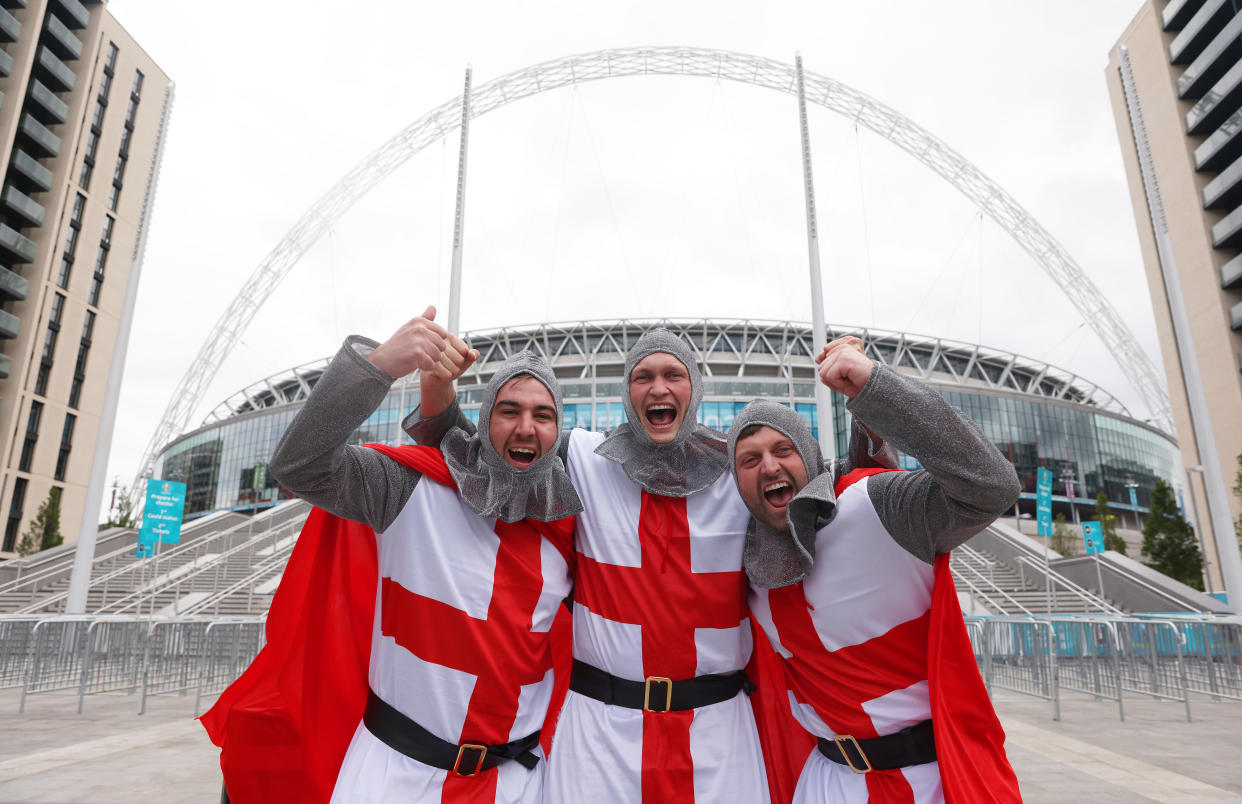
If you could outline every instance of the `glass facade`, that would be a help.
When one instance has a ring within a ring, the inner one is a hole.
[[[944,370],[920,370],[950,403],[970,417],[1014,464],[1023,487],[1023,508],[1033,511],[1036,469],[1042,465],[1055,473],[1054,500],[1063,508],[1067,500],[1065,479],[1072,479],[1075,502],[1090,505],[1102,489],[1115,509],[1132,512],[1128,485],[1136,484],[1138,511],[1145,511],[1156,478],[1180,488],[1183,472],[1176,444],[1169,437],[1120,413],[1106,411],[1070,384],[1037,386],[1025,383],[1014,365],[996,377],[996,388],[979,387],[993,356],[971,359],[948,353],[934,357],[944,361]],[[220,420],[176,440],[163,450],[155,476],[187,482],[187,515],[268,505],[290,497],[265,470],[269,458],[325,363],[293,371],[299,379],[270,378],[242,395],[243,401],[216,409]],[[723,432],[750,400],[763,396],[792,406],[818,437],[811,356],[794,354],[784,376],[744,377],[745,365],[706,377],[698,421]],[[572,376],[561,381],[564,404],[562,427],[604,432],[625,421],[620,382],[604,359],[585,348],[571,361],[560,358],[557,366]],[[418,404],[418,384],[413,376],[396,384],[375,412],[351,435],[350,443],[409,443],[399,421]],[[458,400],[466,416],[477,423],[484,387],[482,373],[459,385]],[[851,420],[843,397],[834,394],[832,421],[837,455],[845,452]],[[869,353],[885,362],[890,355],[900,371],[911,372],[902,355],[919,356],[920,345],[902,342],[900,348],[886,354],[881,343]],[[722,343],[740,351],[750,348],[744,337],[713,340],[708,332],[696,346],[717,353]],[[918,468],[917,461],[902,455],[902,468]],[[766,363],[754,373],[774,373]],[[581,371],[584,362],[595,371]],[[948,351],[939,342],[934,349]]]

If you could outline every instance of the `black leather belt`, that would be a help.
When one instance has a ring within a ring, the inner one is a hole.
[[[363,721],[370,732],[391,748],[421,763],[446,770],[455,775],[469,777],[490,769],[507,760],[515,760],[528,769],[536,768],[540,758],[530,751],[539,743],[540,731],[518,740],[495,746],[472,743],[453,744],[432,734],[378,697],[373,691],[369,691]]]
[[[591,665],[575,660],[570,681],[571,690],[608,704],[654,712],[681,711],[693,709],[731,699],[744,689],[749,693],[753,688],[743,671],[726,674],[711,674],[677,682],[665,677],[650,676],[644,682],[619,678]]]
[[[856,773],[865,773],[875,770],[891,770],[936,761],[936,756],[932,720],[926,720],[889,735],[865,739],[857,739],[849,735],[839,735],[834,738],[819,738],[818,747],[821,753],[831,761],[850,767]]]

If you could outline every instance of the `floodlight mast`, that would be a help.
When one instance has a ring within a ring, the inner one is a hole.
[[[1064,249],[1019,203],[975,166],[928,131],[876,99],[829,77],[808,73],[804,77],[807,100],[852,119],[905,150],[964,194],[1024,248],[1062,291],[1104,343],[1164,432],[1172,433],[1169,399],[1161,376],[1119,315]],[[311,206],[262,261],[218,321],[174,391],[168,405],[143,454],[131,490],[136,505],[140,501],[134,491],[152,473],[157,451],[184,430],[223,360],[227,357],[259,308],[301,256],[363,195],[407,160],[460,125],[461,97],[440,104],[372,152]],[[489,81],[472,91],[471,106],[474,118],[529,96],[589,81],[644,75],[687,75],[729,80],[787,93],[795,92],[794,66],[765,58],[726,51],[675,46],[605,50],[540,63]]]
[[[795,57],[795,69],[804,185],[812,315],[812,332],[813,350],[821,348],[827,341],[827,331],[823,301],[822,281],[812,166],[802,58],[799,52]],[[817,410],[818,439],[824,459],[833,459],[837,458],[833,424],[831,391],[822,383],[817,380],[814,384]]]
[[[469,123],[471,112],[471,91],[472,69],[467,66],[461,108],[461,127],[453,244],[447,329],[452,334],[459,334],[460,318],[460,302],[465,198],[469,129]]]

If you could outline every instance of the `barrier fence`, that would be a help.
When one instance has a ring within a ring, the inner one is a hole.
[[[1126,696],[1142,696],[1181,703],[1189,722],[1194,701],[1242,701],[1242,617],[1158,615],[1142,616],[1080,615],[965,617],[966,630],[988,692],[1001,689],[1049,702],[1053,719],[1060,719],[1063,689],[1117,704],[1118,717],[1124,721]],[[21,688],[20,712],[31,696],[58,692],[76,694],[80,713],[88,696],[106,693],[136,695],[139,714],[145,711],[149,696],[195,694],[194,712],[199,713],[203,697],[218,694],[243,672],[265,643],[263,618],[163,618],[108,616],[87,617],[0,615],[0,689]]]
[[[1049,701],[1055,719],[1060,719],[1061,689],[1082,693],[1117,704],[1119,718],[1125,720],[1125,697],[1140,696],[1182,703],[1188,721],[1192,720],[1192,698],[1242,701],[1242,618],[1193,615],[1097,616],[1031,616],[1025,617],[966,617],[967,631],[986,685]]]
[[[144,713],[149,696],[194,693],[196,715],[203,697],[220,692],[246,668],[264,645],[264,619],[226,619],[122,617],[0,617],[0,688],[21,688],[19,711],[24,711],[30,696],[66,691],[77,695],[80,714],[88,696],[104,693],[118,693],[138,696],[138,712]]]

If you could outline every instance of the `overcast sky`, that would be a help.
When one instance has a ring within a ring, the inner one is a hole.
[[[477,84],[541,61],[618,46],[681,45],[737,51],[790,62],[800,50],[807,70],[847,83],[907,116],[984,170],[1057,238],[1121,314],[1157,367],[1160,360],[1104,71],[1108,51],[1140,6],[1138,0],[1005,0],[825,2],[611,2],[331,3],[308,0],[219,0],[209,7],[157,0],[111,0],[109,9],[177,84],[108,473],[126,485],[183,372],[245,280],[306,209],[373,149],[441,103],[459,94],[467,63]],[[593,83],[546,93],[478,118],[471,129],[462,324],[468,329],[594,318],[713,317],[808,320],[805,231],[795,102],[788,95],[701,77],[644,77]],[[1100,342],[1041,268],[951,186],[885,139],[823,108],[810,110],[828,322],[877,327],[979,343],[1047,361],[1102,385],[1142,419],[1150,415]],[[189,427],[224,399],[269,375],[331,354],[349,332],[382,339],[430,302],[446,310],[457,143],[456,133],[422,151],[379,184],[318,241],[278,288],[222,367]]]

